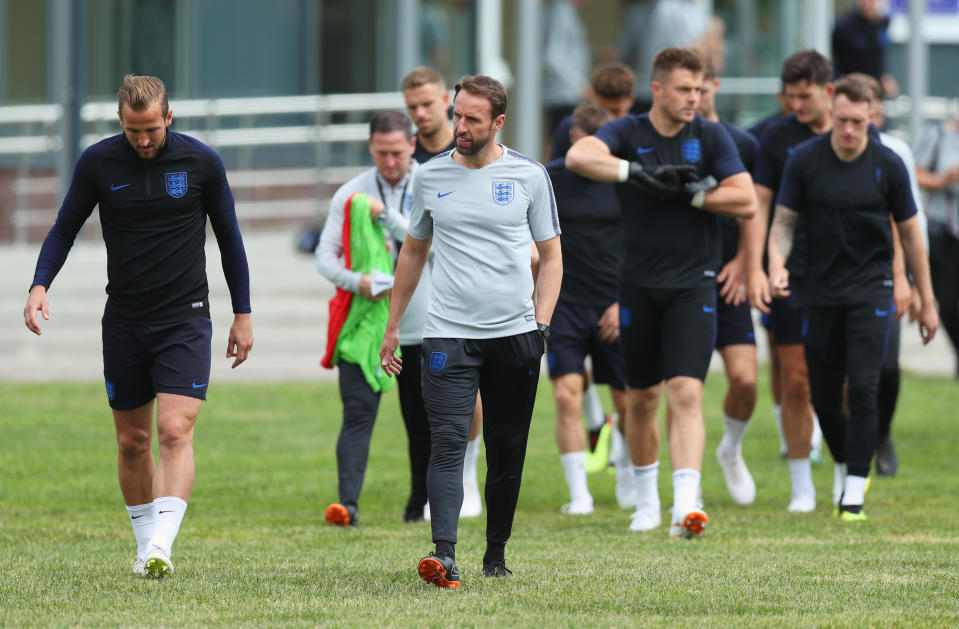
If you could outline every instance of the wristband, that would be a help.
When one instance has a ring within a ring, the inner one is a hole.
[[[629,161],[620,159],[619,162],[619,167],[617,181],[621,182],[625,182],[628,180],[629,176],[630,165]]]
[[[700,190],[693,196],[690,202],[690,206],[698,208],[702,208],[704,203],[706,192],[705,190]]]

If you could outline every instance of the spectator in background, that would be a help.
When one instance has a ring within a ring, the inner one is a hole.
[[[934,292],[938,300],[941,319],[955,351],[959,357],[959,121],[947,120],[927,126],[920,138],[916,150],[916,171],[918,183],[926,194],[925,206],[928,211],[929,254]],[[955,375],[959,378],[959,362]]]
[[[888,36],[889,17],[882,14],[879,0],[858,0],[858,7],[841,15],[837,20],[832,35],[832,54],[837,77],[854,72],[861,72],[873,77],[880,82],[885,96],[894,97],[900,93],[895,77],[886,70],[885,53],[890,44]]]
[[[551,0],[545,11],[543,89],[543,98],[548,112],[550,129],[555,129],[563,118],[567,117],[586,94],[591,55],[584,26],[580,18],[578,9],[587,5],[589,0]]]
[[[649,110],[652,104],[651,71],[653,60],[659,51],[668,47],[695,48],[710,52],[714,47],[708,40],[712,41],[709,16],[695,0],[656,0],[652,2],[635,2],[627,8],[624,15],[623,30],[620,39],[620,57],[630,64],[636,73],[636,102],[632,112],[641,113]],[[717,71],[722,71],[722,64],[715,64]],[[706,53],[712,57],[712,52]]]

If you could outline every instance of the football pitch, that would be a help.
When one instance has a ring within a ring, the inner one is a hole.
[[[196,428],[197,482],[173,555],[177,574],[162,581],[134,577],[130,571],[136,548],[116,480],[115,438],[102,384],[0,384],[0,577],[0,626],[206,626],[631,627],[956,626],[959,622],[959,554],[956,426],[959,386],[951,379],[905,375],[894,434],[901,465],[896,478],[874,478],[866,503],[867,523],[840,523],[831,513],[832,459],[814,469],[819,507],[811,514],[788,514],[789,484],[786,463],[781,459],[766,385],[762,382],[755,420],[746,436],[744,454],[757,483],[757,502],[745,509],[730,501],[713,454],[721,433],[722,374],[715,373],[707,380],[707,448],[702,489],[711,524],[700,540],[668,540],[666,525],[651,533],[630,533],[628,513],[615,505],[612,474],[589,476],[597,512],[588,516],[561,516],[559,507],[569,500],[554,440],[554,409],[548,380],[541,381],[518,511],[506,559],[516,577],[489,581],[480,572],[486,517],[461,521],[457,558],[464,586],[458,591],[441,590],[418,579],[415,562],[432,548],[428,524],[401,523],[409,483],[405,436],[394,391],[384,397],[375,431],[357,528],[332,528],[323,521],[323,508],[336,498],[335,441],[341,421],[336,383],[214,385]],[[671,486],[664,442],[659,486],[664,508],[671,503]]]

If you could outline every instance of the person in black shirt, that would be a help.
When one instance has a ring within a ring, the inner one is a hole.
[[[419,163],[423,163],[435,156],[455,148],[454,135],[449,123],[449,94],[443,76],[433,68],[421,66],[408,73],[402,81],[401,88],[408,113],[417,128],[415,149],[413,159]]]
[[[745,290],[745,248],[740,246],[741,222],[734,218],[722,216],[720,220],[721,244],[721,270],[717,278],[717,333],[715,345],[723,360],[729,385],[723,405],[724,419],[724,434],[715,454],[724,474],[728,491],[736,504],[749,505],[754,501],[756,490],[755,484],[741,453],[742,440],[755,407],[756,397],[757,358],[752,320]],[[720,120],[715,108],[715,97],[721,84],[708,57],[704,56],[704,68],[702,93],[697,114],[707,120],[721,124],[732,139],[747,171],[752,171],[758,147],[757,139],[728,122]]]
[[[208,216],[218,243],[235,316],[230,330],[226,356],[234,358],[233,368],[246,361],[253,344],[247,261],[223,164],[215,151],[194,139],[168,130],[172,116],[163,82],[156,77],[127,75],[118,92],[119,116],[123,132],[87,148],[78,160],[69,191],[42,246],[24,313],[25,325],[38,336],[37,311],[49,319],[48,291],[83,224],[97,205],[107,251],[108,297],[103,318],[103,357],[107,396],[114,415],[119,450],[118,475],[138,546],[133,572],[159,577],[172,575],[171,549],[185,512],[194,479],[193,428],[208,388],[211,356],[211,330],[204,248],[206,220]],[[151,450],[155,398],[160,461],[155,465]]]
[[[420,164],[455,148],[455,139],[449,120],[449,92],[443,77],[436,69],[420,65],[404,77],[401,87],[407,110],[417,129],[413,159]],[[419,365],[415,364],[409,367],[406,373],[398,377],[398,381],[404,416],[410,440],[410,455],[414,497],[426,496],[425,474],[428,466],[430,449],[426,410],[422,400]],[[478,487],[477,468],[482,438],[482,404],[478,394],[466,452],[464,468],[464,498],[459,517],[478,517],[482,512],[482,501]],[[422,517],[430,518],[428,501]],[[404,517],[408,520],[416,519],[409,509]]]
[[[745,223],[743,235],[747,248],[747,290],[751,305],[769,315],[767,322],[770,350],[779,360],[782,430],[786,442],[792,488],[789,512],[807,512],[815,509],[815,489],[812,481],[811,462],[817,450],[810,447],[816,437],[816,422],[809,396],[808,379],[802,342],[804,316],[801,286],[805,267],[805,237],[801,219],[796,231],[796,241],[788,261],[791,285],[788,297],[773,301],[770,296],[768,279],[764,270],[764,250],[771,206],[779,186],[785,161],[798,144],[831,130],[832,65],[815,50],[802,50],[785,59],[781,75],[783,90],[794,112],[771,123],[763,133],[753,175],[759,204],[754,218]]]
[[[719,214],[746,218],[753,214],[756,200],[751,181],[725,128],[695,116],[702,82],[702,63],[695,51],[668,47],[657,54],[652,73],[653,107],[648,114],[627,116],[607,123],[594,135],[580,140],[567,153],[567,168],[595,180],[623,182],[617,188],[624,219],[625,256],[620,276],[620,319],[627,369],[627,439],[636,474],[638,501],[632,529],[647,530],[658,526],[661,518],[657,485],[659,435],[657,413],[664,389],[667,397],[667,420],[674,489],[674,503],[670,536],[689,538],[700,534],[709,519],[697,504],[705,437],[702,415],[703,383],[713,349],[716,326],[716,280],[720,263]]]
[[[635,75],[627,65],[619,62],[609,62],[597,66],[592,72],[588,94],[588,100],[597,104],[607,110],[613,119],[622,117],[629,113],[635,101]],[[549,159],[552,160],[564,157],[572,144],[570,136],[572,125],[572,116],[567,116],[561,120],[554,130]]]
[[[925,344],[932,338],[939,324],[924,245],[908,176],[901,158],[868,134],[872,94],[867,85],[847,77],[836,83],[832,116],[834,123],[831,133],[810,140],[797,147],[786,163],[768,246],[770,286],[775,297],[789,295],[791,274],[786,265],[799,215],[804,216],[808,248],[805,293],[808,326],[805,345],[813,403],[820,418],[824,435],[836,462],[847,467],[838,509],[843,521],[864,521],[863,505],[867,479],[877,440],[877,395],[880,368],[895,310],[892,298],[893,235],[890,214],[897,224],[906,260],[915,277],[922,304],[919,314],[920,333]],[[843,412],[843,388],[848,378],[848,418]]]
[[[621,422],[625,421],[625,367],[619,337],[619,306],[617,302],[618,277],[623,245],[620,207],[613,185],[585,178],[567,169],[563,157],[545,165],[553,186],[561,226],[564,236],[561,241],[564,271],[560,294],[551,324],[551,333],[547,343],[547,363],[552,381],[557,410],[557,441],[571,501],[562,508],[564,513],[579,515],[593,513],[593,500],[586,481],[586,440],[580,421],[583,399],[583,366],[587,354],[591,357],[594,382],[608,384]],[[609,113],[598,104],[586,103],[574,109],[570,141],[574,142],[595,132],[610,119]],[[631,472],[626,464],[623,471],[617,468],[618,481],[626,473],[631,481]],[[618,494],[625,489],[618,484]]]
[[[885,96],[892,98],[899,94],[898,84],[893,75],[887,72],[885,53],[891,44],[888,33],[889,18],[881,13],[878,0],[858,0],[858,6],[841,15],[836,21],[832,35],[832,53],[837,77],[856,72],[868,74],[880,82]]]

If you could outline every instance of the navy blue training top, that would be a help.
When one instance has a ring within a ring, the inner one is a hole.
[[[917,213],[908,174],[902,160],[890,149],[870,138],[865,152],[850,163],[842,161],[831,147],[830,133],[807,141],[796,147],[786,164],[777,203],[799,213],[805,220],[808,250],[804,301],[810,305],[827,306],[867,302],[891,295],[893,245],[890,213],[897,222],[907,220]]]
[[[730,136],[747,171],[751,173],[753,171],[758,150],[758,140],[752,135],[725,121],[719,122]],[[720,223],[722,244],[721,249],[721,263],[724,265],[734,258],[738,251],[739,241],[739,220],[735,218],[726,216],[720,216]]]
[[[141,159],[123,134],[107,138],[86,149],[78,160],[69,189],[54,224],[43,243],[31,286],[49,287],[62,266],[80,229],[97,204],[107,253],[108,296],[103,319],[144,324],[179,322],[192,317],[209,317],[208,290],[204,252],[206,219],[208,215],[221,253],[224,274],[230,291],[234,313],[250,313],[249,273],[245,251],[237,222],[233,198],[221,159],[210,147],[191,137],[168,130],[166,142],[153,159]]]
[[[614,184],[590,180],[565,168],[565,157],[549,161],[546,167],[554,191],[562,234],[561,243],[563,266],[563,276],[559,300],[604,308],[617,301],[619,272],[623,257],[622,215]]]
[[[624,182],[616,186],[623,214],[625,253],[620,280],[622,284],[638,287],[659,288],[709,288],[714,286],[720,262],[719,216],[679,201],[651,196]],[[695,166],[700,179],[710,175],[720,182],[745,170],[732,139],[721,125],[696,117],[672,137],[661,136],[649,120],[648,114],[631,114],[605,124],[595,135],[609,147],[612,155],[648,166],[689,164]]]

